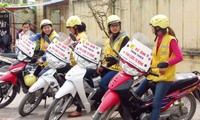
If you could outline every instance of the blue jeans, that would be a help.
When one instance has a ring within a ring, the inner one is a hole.
[[[94,87],[94,84],[92,78],[99,76],[98,75],[97,73],[96,75],[96,70],[94,69],[87,69],[84,77],[85,78],[87,79],[87,83],[92,87]]]
[[[108,85],[111,80],[118,72],[119,71],[109,71],[109,72],[104,75],[106,76],[102,76],[104,77],[100,80],[99,85],[99,87],[105,91],[109,90],[108,89]]]
[[[172,83],[173,82],[157,82],[156,84],[154,96],[153,101],[153,103],[152,108],[153,106],[152,112],[150,118],[150,120],[158,120],[160,113],[162,102],[163,99],[167,93]],[[144,79],[140,84],[136,90],[135,91],[136,94],[140,96],[141,96],[149,89],[148,80],[146,79]]]

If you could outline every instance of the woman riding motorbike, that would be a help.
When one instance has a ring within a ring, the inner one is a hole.
[[[89,40],[88,39],[88,38],[86,34],[86,26],[84,22],[81,22],[81,19],[77,16],[73,16],[69,17],[66,23],[66,26],[72,35],[73,34],[75,36],[77,41],[81,39]],[[77,104],[77,106],[76,111],[73,112],[68,115],[68,117],[72,117],[81,116],[81,112],[82,110],[81,106]],[[76,65],[76,63],[73,57],[73,52],[71,55],[71,60],[70,58],[71,64],[72,66]],[[63,42],[64,44],[69,45],[71,42],[71,38],[69,37],[64,41]]]
[[[168,18],[164,15],[155,15],[150,21],[150,23],[152,30],[152,32],[156,35],[155,39],[155,43],[153,51],[153,57],[151,67],[156,67],[159,63],[164,62],[168,63],[169,66],[166,68],[158,68],[152,69],[152,73],[158,74],[160,76],[159,77],[151,75],[148,75],[148,77],[142,81],[138,87],[134,92],[140,96],[142,96],[149,88],[149,82],[154,82],[156,86],[155,88],[153,102],[153,109],[151,115],[150,120],[156,120],[159,118],[161,105],[162,100],[167,93],[171,85],[174,80],[176,71],[176,64],[181,61],[182,61],[183,57],[179,47],[178,45],[178,41],[173,30],[169,27],[169,22]]]
[[[102,66],[97,69],[97,71],[93,69],[87,69],[87,71],[85,75],[85,78],[89,80],[86,80],[91,82],[91,80],[92,76],[96,76],[95,73],[96,71],[102,78],[99,84],[100,90],[99,88],[96,95],[92,98],[100,101],[103,94],[107,91],[108,87],[108,85],[113,76],[117,74],[117,72],[121,69],[114,57],[116,57],[117,56],[113,50],[114,49],[118,52],[120,51],[122,47],[124,47],[129,40],[129,39],[126,32],[120,32],[121,28],[121,22],[120,18],[116,15],[112,15],[108,17],[108,23],[109,35],[110,35],[108,40],[106,41],[106,45],[104,49],[105,57],[105,61],[103,61]],[[81,116],[81,108],[78,104],[77,110],[68,115],[70,116],[68,117],[76,117]],[[93,86],[92,82],[91,85]]]
[[[38,59],[38,67],[37,65],[36,69],[33,74],[26,75],[25,78],[25,83],[30,85],[34,83],[36,80],[36,76],[38,76],[40,72],[40,75],[46,71],[45,69],[42,73],[43,68],[47,66],[45,53],[47,48],[50,43],[54,38],[58,37],[58,35],[55,30],[54,31],[52,27],[52,23],[49,19],[45,19],[41,21],[40,26],[40,27],[42,31],[41,33],[37,33],[34,37],[30,37],[30,38],[32,41],[36,41],[36,51],[38,51],[37,55]]]
[[[39,58],[38,60],[38,64],[39,64],[34,73],[35,76],[37,76],[40,72],[42,69],[43,68],[47,66],[47,64],[45,60],[46,60],[45,57],[45,53],[47,48],[50,43],[54,38],[58,37],[58,35],[55,30],[54,31],[52,27],[52,23],[49,19],[45,19],[41,21],[40,26],[40,27],[42,31],[41,33],[36,35],[38,38],[37,42],[36,40],[37,46],[38,48],[35,49],[39,49],[38,58]],[[47,37],[49,38],[44,38]]]

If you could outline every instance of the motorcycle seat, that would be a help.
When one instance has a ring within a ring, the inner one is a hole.
[[[14,53],[0,53],[0,56],[6,57],[10,58],[17,59],[17,55]]]
[[[175,81],[173,82],[167,94],[169,94],[175,91],[180,89],[184,89],[185,87],[190,88],[188,87],[192,87],[199,83],[199,79],[198,78],[195,74],[191,73],[179,73],[181,74],[177,74],[176,77]]]
[[[194,86],[200,82],[198,78],[195,74],[191,73],[178,73],[177,75],[176,73],[176,77],[175,80],[172,84],[169,90],[168,91],[167,95],[177,90],[184,89],[185,87],[190,88],[188,87],[192,87]],[[149,82],[149,86],[154,94],[155,90],[156,82],[150,81]]]

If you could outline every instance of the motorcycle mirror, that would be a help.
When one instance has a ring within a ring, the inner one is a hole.
[[[76,37],[72,34],[70,33],[69,35],[72,40],[75,41],[76,41]]]
[[[159,68],[166,68],[170,65],[166,62],[161,62],[156,66]]]

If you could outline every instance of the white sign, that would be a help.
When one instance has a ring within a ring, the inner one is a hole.
[[[58,39],[54,38],[54,39],[49,46],[48,45],[47,51],[54,55],[56,57],[64,62],[69,63],[70,61],[70,57],[71,49],[67,46],[60,42]]]
[[[79,43],[77,45],[75,49],[75,53],[77,53],[79,55],[92,62],[98,64],[98,61],[99,63],[102,48],[95,45],[83,39],[81,39]]]
[[[133,41],[129,41],[125,47],[123,47],[119,54],[122,58],[123,59],[140,70],[143,71],[147,72],[150,67],[152,58],[151,53],[152,55],[152,50],[146,46],[135,39],[131,40]]]
[[[34,54],[34,52],[36,45],[35,43],[28,39],[24,36],[23,35],[22,39],[17,41],[17,47],[24,53],[30,57],[32,57]]]

